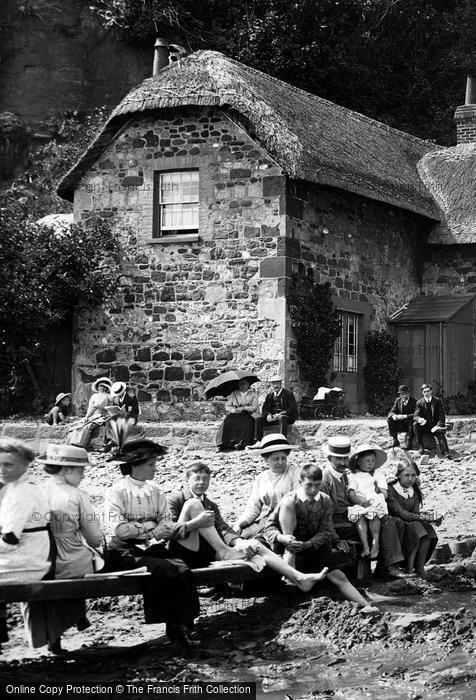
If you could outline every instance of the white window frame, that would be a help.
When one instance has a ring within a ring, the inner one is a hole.
[[[156,236],[163,237],[178,235],[198,234],[199,226],[199,169],[188,169],[185,170],[157,171],[155,177],[155,187],[157,193],[155,207],[156,205]],[[187,205],[193,205],[194,210],[192,216],[192,221],[187,221],[187,223],[180,223],[180,221],[175,221],[171,224],[164,224],[164,213],[165,209],[175,207],[178,219],[182,215]],[[172,180],[171,185],[175,184],[177,194],[176,199],[172,198],[167,198],[164,202],[164,180],[167,185],[167,179]],[[181,180],[187,184],[187,178],[191,175],[189,182],[194,183],[190,188],[196,191],[196,195],[185,193],[180,187]]]
[[[341,325],[340,335],[337,339],[334,346],[333,365],[333,370],[337,372],[347,372],[358,373],[359,344],[360,316],[349,311],[338,311],[339,318]]]

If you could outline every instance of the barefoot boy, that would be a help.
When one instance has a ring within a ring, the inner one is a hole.
[[[303,467],[301,471],[299,488],[283,497],[279,504],[270,516],[268,526],[264,533],[275,552],[284,552],[283,559],[291,565],[295,564],[298,570],[308,572],[316,571],[328,566],[327,580],[335,586],[344,597],[368,608],[368,602],[349,581],[344,573],[332,566],[332,553],[331,544],[333,536],[332,514],[333,508],[331,498],[326,494],[321,492],[322,482],[322,469],[316,465],[309,464]]]

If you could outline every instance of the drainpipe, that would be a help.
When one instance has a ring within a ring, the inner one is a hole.
[[[439,367],[440,387],[441,397],[444,393],[443,381],[444,381],[443,369],[444,371],[443,360],[443,324],[441,321],[439,324],[439,340],[440,344],[439,363]]]

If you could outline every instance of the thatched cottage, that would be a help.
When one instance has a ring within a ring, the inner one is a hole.
[[[226,368],[240,367],[257,373],[263,378],[280,371],[299,399],[304,389],[300,378],[285,297],[294,271],[307,270],[319,282],[330,280],[343,327],[330,370],[338,373],[334,383],[345,387],[353,410],[365,410],[362,370],[365,363],[364,334],[371,328],[385,327],[388,318],[422,292],[443,293],[454,292],[454,269],[461,279],[457,292],[476,289],[476,272],[464,278],[457,259],[466,244],[475,247],[474,216],[445,219],[435,169],[448,185],[455,188],[450,152],[289,85],[210,50],[197,52],[158,71],[124,98],[94,141],[60,184],[59,195],[74,202],[75,220],[108,219],[124,247],[125,267],[117,302],[100,313],[81,312],[75,322],[73,360],[73,390],[78,403],[85,402],[91,381],[102,373],[137,385],[142,401],[158,401],[165,412],[178,406],[185,417],[195,410],[206,382]],[[459,390],[472,376],[472,362],[458,373]],[[468,174],[474,184],[474,167],[465,159]],[[461,147],[474,154],[474,144]],[[159,42],[159,55],[167,49]],[[416,167],[420,161],[423,181]],[[440,376],[424,378],[439,382]]]

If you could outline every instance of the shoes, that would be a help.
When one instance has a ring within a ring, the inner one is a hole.
[[[193,627],[184,624],[172,623],[166,623],[166,633],[171,642],[176,642],[186,648],[197,648],[201,646],[201,641],[200,637]]]
[[[412,443],[408,443],[403,446],[403,450],[408,451],[413,450],[413,446]]]
[[[91,626],[91,624],[87,617],[83,617],[77,622],[76,626],[78,631],[83,631],[87,629]]]
[[[421,446],[418,451],[420,455],[424,455],[425,453],[425,451]]]
[[[256,449],[260,449],[261,447],[261,441],[259,440],[252,445],[247,447],[246,449],[252,450]]]
[[[68,653],[67,650],[63,649],[61,645],[61,637],[60,637],[53,642],[48,642],[47,647],[49,652],[59,656],[60,655],[64,655]]]
[[[225,448],[224,447],[220,445],[221,446],[217,446],[215,451],[217,452],[215,453],[220,453],[225,451]]]
[[[405,575],[397,566],[394,565],[387,567],[384,572],[385,576],[392,578],[405,578]]]

